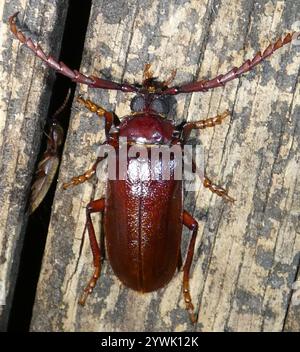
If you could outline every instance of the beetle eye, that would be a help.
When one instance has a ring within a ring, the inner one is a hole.
[[[130,107],[132,112],[139,112],[144,110],[145,106],[145,101],[144,96],[135,96],[131,101]]]
[[[159,114],[167,115],[169,111],[169,105],[167,101],[163,98],[161,97],[153,100],[150,106],[152,110]]]

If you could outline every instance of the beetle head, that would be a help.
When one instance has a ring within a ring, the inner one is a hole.
[[[143,77],[142,90],[143,92],[147,92],[150,94],[154,93],[159,94],[161,94],[164,90],[168,88],[169,84],[174,80],[176,74],[176,70],[173,70],[170,76],[167,80],[163,81],[162,82],[157,80],[157,78],[153,76],[153,73],[151,69],[150,70],[151,65],[150,64],[146,64],[144,68]]]
[[[142,86],[139,91],[139,94],[133,98],[130,105],[132,112],[139,112],[148,111],[156,113],[160,115],[167,115],[170,111],[176,102],[176,100],[171,96],[167,95],[163,95],[162,93],[174,79],[176,74],[176,70],[173,70],[171,76],[165,81],[160,81],[155,77],[153,77],[153,73],[150,69],[150,64],[146,64],[144,69]]]
[[[130,107],[131,107],[132,112],[139,112],[148,111],[156,113],[160,115],[166,115],[170,112],[171,107],[174,103],[174,98],[170,96],[164,96],[153,94],[142,94],[135,96],[131,101]]]

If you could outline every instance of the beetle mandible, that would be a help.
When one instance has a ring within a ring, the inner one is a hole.
[[[88,295],[92,293],[100,274],[103,254],[96,237],[91,217],[92,213],[100,212],[104,214],[104,225],[105,245],[109,260],[115,274],[127,286],[140,292],[150,292],[165,286],[172,278],[176,270],[182,267],[181,244],[182,226],[186,226],[192,233],[183,267],[183,297],[192,322],[195,323],[197,319],[192,302],[189,287],[189,274],[194,252],[198,223],[183,207],[182,190],[182,181],[175,179],[172,172],[169,180],[132,180],[132,176],[137,173],[137,166],[133,158],[127,157],[127,179],[107,180],[106,198],[91,201],[86,207],[86,224],[93,256],[94,272],[78,302],[84,304]],[[32,50],[34,54],[52,68],[73,81],[95,88],[137,93],[131,102],[131,114],[120,119],[113,113],[106,110],[89,100],[79,96],[78,100],[89,110],[104,119],[106,140],[103,144],[113,146],[118,158],[119,143],[120,137],[126,137],[128,146],[141,144],[149,151],[152,146],[165,145],[169,146],[178,145],[182,150],[193,129],[203,129],[221,124],[229,114],[227,111],[214,117],[198,121],[184,122],[177,125],[167,118],[171,102],[170,97],[182,93],[203,92],[219,87],[251,70],[278,49],[291,42],[296,33],[291,33],[271,44],[262,53],[258,52],[252,60],[248,60],[239,67],[234,67],[228,72],[209,80],[204,80],[168,87],[174,77],[174,72],[168,81],[161,82],[154,78],[148,64],[145,66],[142,84],[119,83],[93,76],[87,76],[69,67],[43,52],[42,48],[24,35],[16,26],[17,13],[9,18],[10,28],[19,41]],[[70,182],[64,184],[64,189],[83,183],[95,175],[98,164],[106,157],[99,155],[92,167],[83,174],[72,178]],[[231,203],[235,200],[227,194],[227,190],[210,181],[205,175],[202,180],[205,187]],[[149,162],[145,159],[143,167],[149,169]],[[160,164],[158,173],[162,173],[162,165]],[[171,161],[168,167],[173,171],[173,167]]]

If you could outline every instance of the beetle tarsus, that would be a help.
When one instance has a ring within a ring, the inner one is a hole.
[[[203,183],[204,187],[209,189],[212,192],[223,198],[225,200],[232,203],[236,200],[235,199],[228,195],[228,191],[225,189],[213,183],[212,182],[209,178],[205,177]]]
[[[198,230],[198,223],[188,212],[184,210],[183,215],[183,223],[188,229],[192,231],[192,236],[189,243],[188,250],[185,262],[183,269],[184,272],[183,277],[183,292],[184,300],[186,305],[186,309],[188,310],[192,323],[196,323],[196,316],[194,312],[194,307],[192,303],[189,286],[189,275],[193,257],[194,253],[194,249]]]
[[[84,99],[80,94],[77,98],[77,101],[82,104],[90,111],[97,114],[100,117],[104,116],[107,112],[105,109],[98,105],[94,103],[90,100],[88,99]]]
[[[106,137],[108,137],[112,127],[119,124],[120,122],[119,118],[114,114],[110,112],[105,110],[105,109],[88,99],[84,99],[80,94],[77,98],[77,101],[82,104],[90,111],[93,113],[95,113],[100,117],[104,117],[105,121],[105,131]]]
[[[67,188],[76,186],[85,182],[91,178],[95,175],[98,164],[102,161],[108,156],[106,155],[103,157],[98,157],[92,167],[83,174],[78,176],[73,177],[70,182],[63,183],[63,189],[66,190]],[[106,142],[105,141],[102,145],[106,144]]]
[[[70,182],[63,183],[63,189],[65,190],[70,187],[76,186],[85,182],[90,179],[94,175],[96,171],[92,168],[88,170],[83,174],[78,176],[73,177]]]
[[[92,277],[89,282],[84,291],[78,303],[83,306],[84,306],[87,298],[93,291],[93,290],[96,285],[97,281],[100,276],[101,269],[101,265],[100,265],[96,267]]]
[[[192,123],[194,125],[193,129],[204,129],[210,127],[215,127],[216,125],[220,125],[224,120],[224,119],[230,115],[229,111],[227,110],[221,114],[216,115],[218,116],[212,117],[207,119]]]
[[[184,295],[185,299],[186,309],[188,312],[190,319],[190,320],[192,324],[196,324],[197,322],[198,315],[194,312],[194,307],[192,303],[191,304],[191,299],[189,291],[185,292],[184,290]]]
[[[95,234],[94,228],[91,217],[91,213],[103,212],[105,208],[105,199],[97,199],[99,200],[94,200],[90,202],[87,206],[86,211],[86,227],[88,231],[92,253],[93,254],[94,272],[85,289],[80,299],[79,300],[79,304],[84,305],[89,294],[91,294],[96,284],[101,272],[101,249],[97,241]]]
[[[195,121],[191,121],[182,126],[182,137],[185,142],[189,137],[192,130],[197,129],[204,129],[210,127],[215,127],[216,125],[220,125],[230,114],[228,110],[226,110],[226,111],[214,117],[208,118],[203,120]]]
[[[186,307],[187,312],[188,311],[191,322],[194,324],[197,322],[197,314],[195,314],[194,310],[194,306],[192,303],[192,301],[189,288],[189,283],[187,282],[185,282],[183,288],[183,294]]]

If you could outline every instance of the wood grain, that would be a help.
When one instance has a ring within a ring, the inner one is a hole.
[[[66,1],[62,1],[58,4],[45,1],[13,1],[0,3],[0,16],[2,20],[0,30],[0,75],[1,79],[0,94],[0,171],[1,178],[0,191],[0,274],[1,295],[5,305],[0,306],[0,330],[6,330],[9,312],[11,307],[12,300],[27,220],[25,209],[34,167],[45,120],[47,114],[54,74],[40,64],[28,49],[24,48],[13,38],[8,25],[8,17],[20,10],[20,22],[25,21],[32,34],[46,49],[57,55],[59,51],[67,7]]]
[[[87,239],[80,257],[79,249],[85,222],[85,205],[93,198],[99,198],[104,192],[104,176],[96,183],[87,183],[67,191],[62,191],[62,183],[88,169],[95,158],[97,148],[104,138],[102,122],[75,102],[63,156],[43,263],[34,309],[31,330],[36,331],[266,331],[299,330],[299,305],[292,301],[292,285],[296,278],[299,265],[300,238],[299,214],[300,210],[299,159],[300,126],[299,121],[300,104],[299,83],[299,45],[288,45],[247,75],[211,92],[178,96],[175,120],[199,120],[229,109],[232,116],[223,125],[194,134],[190,142],[204,146],[206,173],[214,182],[226,186],[237,201],[231,206],[201,187],[198,192],[185,192],[185,207],[200,223],[191,278],[191,294],[199,316],[197,326],[192,326],[185,311],[181,291],[182,273],[177,274],[166,288],[150,294],[139,294],[122,286],[106,262],[97,286],[84,308],[76,303],[92,272],[92,257]],[[176,84],[203,78],[211,78],[241,64],[271,42],[293,29],[300,9],[300,4],[292,1],[231,1],[227,0],[179,1],[93,1],[81,71],[120,81],[141,82],[144,64],[150,61],[156,76],[165,80],[173,69],[177,69]],[[89,89],[80,85],[77,92],[122,116],[129,113],[130,94]],[[100,216],[94,215],[95,229],[100,233]],[[184,251],[189,237],[188,230],[183,232]],[[43,27],[43,35],[49,35],[50,27]],[[43,64],[37,62],[35,67],[45,72]]]

